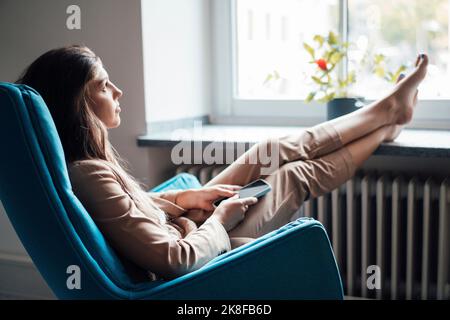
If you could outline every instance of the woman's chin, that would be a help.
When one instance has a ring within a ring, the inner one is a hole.
[[[121,123],[121,120],[119,116],[114,127],[115,128],[119,127]]]
[[[119,127],[121,123],[121,120],[119,116],[117,116],[117,118],[114,122],[110,123],[107,127],[109,129],[113,129]]]

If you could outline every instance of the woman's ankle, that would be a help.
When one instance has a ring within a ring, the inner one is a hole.
[[[391,125],[385,126],[385,129],[383,142],[391,142],[393,141],[399,136],[401,132],[404,127],[403,125],[399,125],[393,124],[395,125]]]
[[[393,95],[389,95],[384,98],[373,103],[372,110],[374,117],[374,121],[380,121],[380,127],[395,124],[397,120],[397,114],[395,97]]]

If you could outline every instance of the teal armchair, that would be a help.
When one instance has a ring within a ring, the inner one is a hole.
[[[0,166],[0,198],[10,220],[22,243],[39,271],[56,296],[61,299],[343,299],[343,294],[340,276],[328,237],[322,225],[313,219],[301,218],[252,242],[217,257],[199,270],[169,281],[137,282],[132,279],[114,250],[109,245],[81,203],[72,192],[63,150],[53,121],[46,105],[38,93],[30,87],[0,82],[0,145],[1,149]],[[190,174],[181,174],[150,190],[155,192],[173,189],[202,187],[197,179]],[[73,288],[67,285],[71,265],[79,268],[81,288]]]

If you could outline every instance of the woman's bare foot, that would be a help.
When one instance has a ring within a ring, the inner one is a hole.
[[[408,123],[412,120],[413,112],[417,102],[418,87],[425,77],[427,72],[428,60],[428,55],[422,54],[418,56],[416,63],[416,69],[410,74],[399,81],[391,94],[387,98],[390,102],[392,118],[391,124],[404,125]]]
[[[393,141],[399,136],[405,125],[400,125],[394,124],[392,125],[386,126],[386,130],[384,142],[391,142]]]
[[[385,127],[385,137],[384,142],[391,142],[395,140],[400,134],[405,125],[392,124]],[[406,77],[404,73],[400,74],[396,82],[397,84]]]

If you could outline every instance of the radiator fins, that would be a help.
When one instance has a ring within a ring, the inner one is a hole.
[[[312,217],[320,221],[328,232],[341,273],[346,296],[376,299],[408,300],[413,299],[431,299],[446,300],[450,299],[449,273],[450,229],[450,191],[448,178],[408,176],[391,172],[359,172],[353,178],[328,194],[306,201],[294,218],[300,216]],[[186,166],[178,167],[177,173],[186,172],[193,174],[204,184],[223,170],[226,166]],[[372,290],[367,287],[367,268],[373,264],[380,268],[381,288]]]

